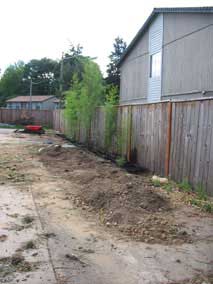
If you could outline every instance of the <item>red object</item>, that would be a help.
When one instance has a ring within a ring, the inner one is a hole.
[[[36,132],[42,130],[42,126],[38,125],[29,125],[25,126],[25,129],[29,131]]]
[[[27,125],[26,127],[25,125],[24,131],[28,133],[34,133],[43,134],[45,132],[43,128],[41,127],[43,126],[37,125]]]

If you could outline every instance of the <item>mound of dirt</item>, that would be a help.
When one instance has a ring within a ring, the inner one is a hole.
[[[79,148],[64,149],[59,147],[49,147],[40,153],[40,158],[50,171],[70,181],[75,189],[70,192],[70,197],[76,206],[91,210],[96,214],[102,224],[115,231],[119,232],[136,240],[143,241],[150,243],[161,243],[165,244],[172,243],[180,243],[190,241],[188,234],[177,225],[173,215],[174,205],[168,196],[164,191],[155,188],[150,181],[150,176],[147,174],[130,174],[123,169],[119,168],[114,164],[106,160],[101,159],[92,153],[84,151]]]

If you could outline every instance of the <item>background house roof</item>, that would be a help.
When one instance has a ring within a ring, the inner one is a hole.
[[[176,8],[154,8],[152,12],[145,22],[144,24],[133,39],[125,51],[120,60],[118,63],[118,67],[121,66],[121,65],[126,57],[131,51],[136,44],[143,35],[151,23],[159,13],[213,13],[213,7],[180,7]]]
[[[30,100],[30,96],[17,96],[17,97],[7,100],[7,102],[29,102]],[[42,102],[50,99],[54,97],[55,96],[32,96],[32,102]]]

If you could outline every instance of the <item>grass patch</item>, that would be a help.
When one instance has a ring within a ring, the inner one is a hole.
[[[161,187],[161,184],[159,180],[153,180],[152,183],[154,187]]]
[[[0,129],[22,129],[25,127],[21,125],[6,124],[1,124],[0,122]]]
[[[172,183],[170,182],[166,184],[161,185],[163,186],[161,187],[168,192],[172,192],[174,187],[176,186]]]
[[[202,184],[201,186],[200,184],[195,187],[195,192],[197,196],[197,198],[201,200],[205,200],[206,202],[207,198],[207,195],[205,191],[202,186]]]
[[[206,203],[202,204],[202,208],[201,206],[202,211],[209,213],[213,213],[213,204],[210,202],[204,202]]]
[[[192,191],[192,187],[188,181],[187,179],[184,179],[182,182],[177,184],[179,188],[180,189],[184,191],[185,192],[191,192]]]
[[[191,205],[199,207],[203,212],[212,213],[213,213],[213,203],[209,201],[199,199],[195,197],[191,199],[190,198],[190,203]]]

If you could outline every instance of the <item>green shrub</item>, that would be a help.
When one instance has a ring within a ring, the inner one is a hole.
[[[112,141],[113,137],[116,133],[117,127],[117,109],[116,105],[118,104],[118,88],[115,86],[112,85],[105,89],[107,94],[106,97],[106,101],[104,106],[105,116],[105,147],[108,148],[112,145]]]
[[[82,80],[79,80],[78,75],[74,74],[72,81],[72,88],[65,93],[66,97],[65,108],[65,117],[67,118],[70,125],[71,137],[75,137],[79,126],[82,126],[86,131],[88,138],[89,136],[89,130],[91,125],[91,121],[93,116],[95,112],[96,107],[103,104],[104,98],[104,93],[103,80],[101,72],[97,64],[88,58],[80,58],[84,71],[82,76]]]

